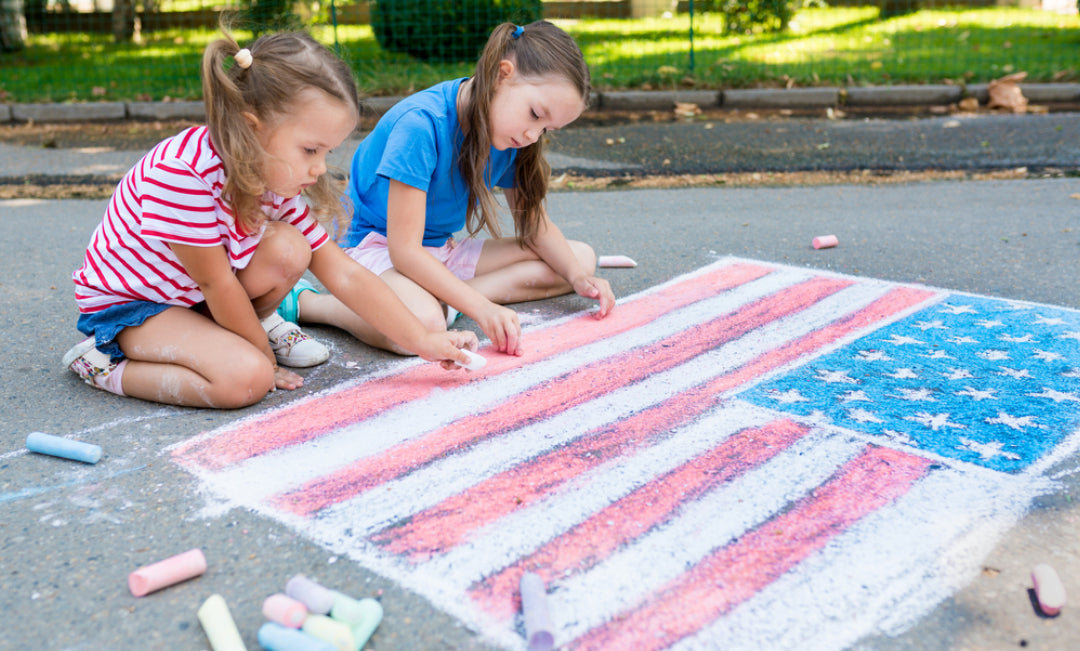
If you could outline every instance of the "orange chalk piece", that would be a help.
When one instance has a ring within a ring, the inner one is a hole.
[[[812,242],[814,249],[831,248],[838,245],[838,238],[834,235],[826,235],[815,237]]]
[[[1057,615],[1065,604],[1066,600],[1066,595],[1064,586],[1056,572],[1050,565],[1040,564],[1033,567],[1032,574],[1033,586],[1040,608],[1045,615],[1052,616]]]
[[[270,596],[265,599],[262,606],[262,613],[269,620],[289,628],[298,629],[302,626],[308,614],[308,609],[304,604],[284,594],[278,593]]]
[[[128,579],[129,589],[134,596],[141,597],[158,590],[198,576],[204,573],[207,568],[206,560],[201,550],[196,548],[147,566],[142,567],[130,573]]]

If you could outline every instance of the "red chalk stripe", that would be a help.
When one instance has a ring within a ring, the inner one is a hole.
[[[752,596],[870,513],[891,503],[908,491],[927,471],[932,461],[892,449],[873,446],[847,464],[828,482],[784,513],[750,532],[734,543],[717,549],[693,568],[660,590],[635,609],[620,614],[570,643],[566,648],[578,650],[634,649],[640,651],[663,649],[698,631]]]
[[[443,456],[454,453],[532,422],[547,419],[570,408],[678,365],[726,342],[731,341],[764,324],[798,312],[849,285],[851,281],[829,278],[816,278],[786,288],[725,315],[644,347],[630,350],[563,375],[522,393],[484,413],[464,418],[420,438],[403,443],[375,456],[361,459],[337,472],[273,499],[272,503],[279,508],[301,515],[308,515],[414,471]]]
[[[537,573],[547,583],[586,571],[644,533],[673,519],[684,504],[695,500],[709,491],[763,464],[788,448],[808,432],[808,428],[788,420],[777,420],[758,428],[747,428],[732,435],[708,452],[649,482],[605,508],[528,556],[470,588],[469,595],[490,615],[502,619],[512,617],[521,604],[515,589],[523,573],[529,571]],[[634,430],[634,424],[628,423],[627,429]],[[505,496],[518,494],[510,491]]]
[[[370,380],[344,390],[306,400],[242,422],[216,436],[195,440],[172,451],[173,460],[186,467],[215,470],[287,446],[302,443],[380,413],[397,405],[425,397],[436,389],[507,371],[643,326],[672,311],[763,277],[774,270],[761,265],[736,263],[677,282],[658,291],[619,305],[609,316],[602,320],[586,315],[556,326],[526,333],[527,352],[522,358],[489,353],[487,367],[470,375],[449,374],[432,364],[411,367],[393,375]]]

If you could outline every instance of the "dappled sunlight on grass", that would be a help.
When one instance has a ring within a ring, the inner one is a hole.
[[[733,35],[724,33],[720,15],[696,13],[690,43],[691,16],[644,19],[552,19],[575,37],[590,63],[596,88],[603,90],[623,88],[716,88],[789,84],[824,85],[966,82],[985,82],[1011,72],[1026,71],[1029,81],[1077,80],[1080,42],[1080,17],[1034,10],[999,8],[921,11],[881,20],[877,7],[806,9],[796,14],[788,31],[778,34]],[[215,30],[177,29],[145,34],[140,44],[115,45],[107,34],[31,35],[25,51],[0,55],[0,101],[47,101],[200,97],[199,68],[202,48],[219,34]],[[336,33],[338,53],[355,69],[361,90],[370,95],[397,95],[412,92],[446,79],[471,74],[474,63],[427,63],[381,51],[368,25],[339,25],[336,30],[325,24],[310,28],[318,40],[333,46]],[[250,32],[236,32],[241,43],[250,40]]]

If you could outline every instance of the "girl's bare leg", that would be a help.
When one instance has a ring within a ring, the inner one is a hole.
[[[243,338],[219,326],[207,317],[187,308],[172,307],[146,320],[141,326],[125,328],[116,339],[129,361],[121,378],[125,394],[151,401],[195,407],[236,408],[253,404],[265,396],[274,386],[273,366],[264,354]]]
[[[415,353],[403,349],[332,295],[306,291],[299,295],[299,319],[304,322],[327,324],[345,330],[364,343],[371,346],[403,355],[411,355]],[[390,269],[380,276],[413,314],[417,316],[429,331],[446,330],[445,314],[441,303],[431,294],[414,282],[394,269]]]
[[[245,339],[218,325],[210,318],[187,308],[173,307],[149,319],[139,326],[125,328],[116,339],[129,361],[123,372],[122,385],[125,394],[157,402],[199,407],[236,408],[252,404],[263,398],[275,385],[273,364],[261,351]],[[261,319],[270,315],[308,266],[311,256],[310,246],[298,229],[282,222],[270,222],[248,266],[236,274],[251,300],[257,316]]]
[[[468,282],[475,289],[491,301],[500,304],[505,304],[537,300],[563,295],[572,291],[572,287],[546,263],[539,259],[531,249],[519,246],[516,240],[511,238],[485,239],[474,278]],[[591,272],[596,269],[596,254],[587,243],[570,240],[569,245],[583,267]]]

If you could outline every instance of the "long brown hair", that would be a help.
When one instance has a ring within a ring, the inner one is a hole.
[[[495,200],[485,176],[491,148],[490,127],[490,108],[499,77],[499,64],[504,59],[513,61],[519,73],[528,79],[554,75],[563,78],[581,93],[582,100],[587,102],[591,88],[590,74],[579,47],[566,32],[548,21],[536,21],[525,26],[518,36],[514,37],[517,26],[512,23],[503,23],[494,29],[482,53],[471,81],[469,95],[462,112],[465,128],[458,163],[469,190],[466,226],[471,235],[483,229],[493,236],[500,234]],[[540,211],[546,195],[550,173],[543,151],[544,141],[542,137],[534,143],[518,150],[515,171],[515,190],[517,201],[513,213],[516,237],[523,243],[536,237],[540,219]]]
[[[241,48],[223,25],[224,37],[211,43],[204,53],[202,64],[203,89],[207,123],[212,144],[224,163],[226,180],[222,193],[231,206],[238,224],[247,232],[253,232],[262,218],[260,202],[264,187],[262,171],[267,156],[251,123],[243,116],[252,112],[261,122],[273,125],[289,114],[303,90],[316,89],[341,102],[359,117],[360,98],[349,66],[305,32],[286,32],[263,35],[250,46],[251,64],[245,69],[236,63],[235,57]],[[315,215],[342,223],[349,218],[340,187],[328,174],[322,174],[316,183],[305,190]]]

